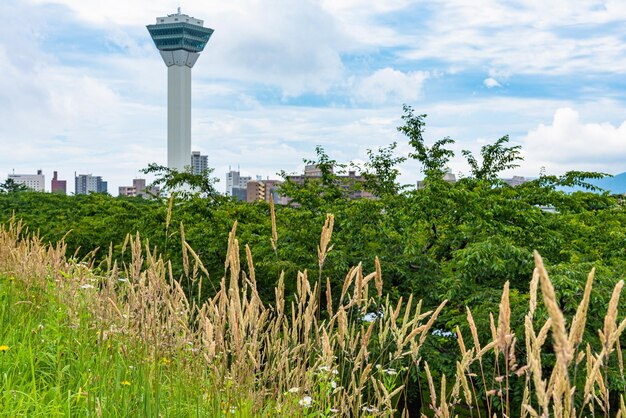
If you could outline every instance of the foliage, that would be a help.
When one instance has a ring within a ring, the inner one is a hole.
[[[523,159],[520,155],[521,145],[509,147],[505,146],[509,141],[509,136],[507,135],[497,140],[494,144],[484,145],[481,149],[482,162],[480,165],[470,151],[464,149],[462,152],[470,166],[472,176],[479,181],[483,180],[492,182],[497,180],[502,171],[518,167],[520,166],[516,162]]]
[[[411,348],[413,363],[443,305],[434,312],[423,312],[410,302],[397,304],[383,298],[381,272],[365,276],[361,266],[351,269],[341,292],[326,314],[333,319],[318,321],[314,313],[320,302],[304,271],[292,278],[280,277],[271,305],[259,299],[256,271],[249,247],[245,251],[246,264],[241,264],[236,222],[229,235],[225,267],[218,289],[203,289],[212,297],[203,304],[200,294],[207,273],[197,254],[183,238],[183,264],[189,280],[199,284],[198,298],[186,298],[177,280],[168,280],[167,264],[137,237],[128,236],[124,246],[129,255],[116,264],[109,258],[106,268],[93,269],[91,259],[80,262],[65,257],[66,245],[49,246],[23,232],[22,224],[13,222],[0,229],[0,318],[3,328],[0,351],[0,370],[5,378],[0,383],[0,406],[13,417],[29,411],[71,414],[137,415],[226,416],[232,415],[247,416],[375,416],[392,414],[397,407],[406,369],[393,367],[402,363],[405,349]],[[285,280],[294,278],[298,283],[292,312],[286,309]],[[362,316],[371,311],[383,311],[384,320],[365,323]],[[396,315],[406,318],[402,331],[397,329]],[[11,402],[13,392],[19,392],[20,402]],[[12,312],[13,304],[20,306],[20,316]],[[322,244],[322,257],[332,249]],[[323,232],[327,244],[332,232]],[[79,344],[79,349],[72,351],[68,345]],[[370,299],[369,287],[377,289]]]
[[[294,176],[290,175],[283,171],[280,174],[285,181],[281,184],[279,193],[283,196],[288,196],[291,200],[290,204],[304,207],[311,210],[343,201],[347,196],[350,190],[354,185],[347,182],[338,176],[345,172],[346,165],[339,163],[328,155],[322,146],[318,145],[315,150],[317,155],[316,160],[305,159],[302,161],[308,166],[314,166],[319,170],[320,176],[306,176],[302,179],[298,181],[294,180]]]
[[[455,142],[448,137],[435,141],[431,147],[425,146],[425,141],[423,136],[426,114],[415,115],[413,109],[407,105],[403,105],[404,114],[401,119],[405,122],[403,126],[398,127],[398,131],[402,133],[409,139],[409,143],[413,148],[415,152],[410,153],[409,157],[420,162],[427,179],[440,179],[447,171],[447,163],[454,155],[453,151],[444,147]]]
[[[185,199],[189,199],[195,196],[199,196],[213,200],[219,197],[219,194],[215,188],[215,183],[219,180],[216,178],[212,178],[210,174],[214,171],[210,167],[200,174],[193,174],[190,169],[180,172],[178,170],[159,165],[155,163],[151,163],[148,167],[141,170],[142,173],[156,176],[156,180],[150,185],[153,187],[158,187],[164,192],[175,194],[179,197]]]
[[[538,182],[541,186],[553,189],[556,187],[581,187],[587,190],[594,191],[601,191],[600,188],[586,181],[588,179],[600,179],[606,177],[608,174],[603,173],[580,171],[567,171],[563,176],[542,175],[538,180]]]
[[[375,152],[369,148],[367,151],[369,161],[365,163],[366,170],[363,174],[365,181],[365,189],[371,192],[374,196],[383,197],[392,197],[398,195],[402,188],[398,182],[400,172],[397,165],[406,161],[406,157],[402,156],[398,157],[394,156],[394,152],[397,146],[396,142],[393,143],[387,147],[381,147]]]
[[[0,193],[12,193],[29,190],[27,186],[23,184],[19,183],[16,183],[14,179],[8,178],[6,181],[0,184]]]
[[[494,315],[487,321],[478,320],[474,306],[464,308],[463,330],[457,325],[452,333],[438,328],[439,319],[449,308],[445,301],[429,312],[411,295],[394,303],[383,291],[383,272],[377,258],[370,274],[359,264],[349,269],[337,298],[328,291],[325,317],[318,321],[315,312],[321,301],[304,270],[296,274],[297,287],[290,313],[287,309],[285,284],[290,278],[281,273],[271,301],[260,300],[257,273],[249,246],[240,249],[236,222],[229,234],[225,266],[218,290],[206,290],[212,296],[203,304],[200,295],[207,271],[194,249],[183,239],[183,261],[188,279],[199,285],[197,298],[189,299],[181,289],[181,281],[168,276],[167,263],[137,236],[128,236],[124,245],[129,255],[116,262],[110,257],[105,268],[94,268],[91,258],[79,262],[66,256],[65,244],[48,245],[25,232],[21,223],[13,221],[0,228],[0,372],[0,406],[6,415],[159,415],[327,417],[336,416],[391,417],[395,414],[451,417],[459,414],[574,417],[582,413],[624,416],[625,410],[623,394],[626,389],[620,341],[626,322],[617,315],[623,281],[595,292],[593,269],[580,296],[568,295],[565,304],[554,288],[538,252],[534,254],[534,269],[527,300],[520,299],[507,280]],[[332,214],[322,228],[318,261],[332,254]],[[454,368],[447,374],[435,363],[451,359],[426,349],[427,345],[449,349]],[[409,382],[424,389],[415,401],[408,401]],[[524,309],[521,334],[513,312]],[[599,339],[589,339],[589,332],[599,322]],[[604,313],[594,318],[592,302]]]
[[[416,115],[406,106],[402,131],[411,142],[413,151],[410,156],[396,155],[396,145],[370,152],[364,175],[366,189],[375,193],[379,199],[347,200],[346,195],[351,185],[341,184],[339,175],[347,166],[331,158],[321,146],[316,149],[317,159],[304,161],[321,167],[322,176],[299,183],[287,181],[282,191],[293,199],[291,205],[275,207],[273,223],[271,206],[263,202],[251,204],[237,202],[208,193],[205,199],[200,193],[166,200],[155,199],[115,198],[106,195],[64,196],[23,191],[16,193],[0,193],[0,224],[14,216],[21,219],[45,242],[55,243],[64,238],[68,253],[76,260],[91,260],[102,270],[116,259],[119,266],[132,262],[126,234],[140,234],[151,253],[159,253],[177,281],[188,299],[200,304],[220,291],[230,232],[236,220],[238,240],[249,245],[256,275],[256,290],[265,307],[275,302],[275,288],[284,271],[285,312],[298,307],[301,281],[294,279],[305,270],[321,283],[319,318],[328,318],[331,305],[336,312],[347,271],[360,263],[362,272],[375,272],[377,255],[384,277],[384,290],[394,304],[412,294],[423,300],[423,311],[435,309],[444,298],[450,300],[434,326],[441,332],[427,339],[419,351],[428,359],[433,377],[456,374],[457,342],[452,333],[457,325],[467,335],[466,306],[470,306],[480,329],[478,334],[481,341],[491,338],[490,313],[499,311],[500,289],[509,282],[512,332],[519,338],[515,351],[518,358],[526,357],[524,318],[529,297],[528,275],[533,265],[533,249],[543,254],[547,269],[554,272],[553,281],[561,310],[571,319],[574,305],[584,292],[586,272],[596,266],[595,293],[588,310],[586,339],[594,348],[601,342],[595,330],[602,329],[611,290],[624,274],[626,240],[626,212],[621,198],[604,193],[564,192],[564,186],[584,186],[586,179],[603,176],[599,173],[571,172],[561,176],[544,175],[514,188],[495,180],[500,171],[518,163],[518,148],[509,146],[507,136],[483,148],[475,160],[473,175],[451,184],[440,179],[452,154],[446,147],[453,143],[448,138],[429,146],[424,142],[424,115]],[[419,190],[402,189],[397,183],[397,164],[407,157],[418,160],[427,172],[427,187]],[[334,215],[331,250],[325,257],[321,269],[317,248],[320,242],[319,230],[329,212]],[[185,268],[184,259],[195,260],[183,242],[192,247],[207,273],[200,283],[193,264]],[[412,390],[406,393],[406,403],[427,403],[428,391]],[[524,384],[511,382],[512,405],[521,406]],[[618,389],[622,378],[614,367],[607,373],[609,386]],[[424,368],[413,368],[406,377],[415,383],[426,378]],[[484,359],[483,368],[490,373],[497,369],[497,361]],[[555,356],[547,351],[544,364],[546,370],[554,365]],[[475,394],[486,403],[487,389],[478,386]],[[547,313],[540,306],[536,318]]]

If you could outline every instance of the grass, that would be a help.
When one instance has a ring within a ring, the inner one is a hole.
[[[626,417],[623,397],[608,385],[608,367],[617,363],[623,380],[623,366],[619,339],[626,326],[626,320],[619,321],[617,308],[623,281],[617,284],[607,310],[600,347],[592,347],[582,340],[593,281],[593,271],[574,319],[564,318],[540,256],[536,253],[524,336],[512,335],[507,282],[498,311],[489,324],[475,324],[469,307],[466,312],[471,336],[463,336],[457,327],[459,351],[456,374],[435,379],[421,351],[446,303],[428,312],[411,295],[394,303],[383,292],[383,274],[377,261],[375,272],[364,272],[360,264],[347,273],[341,293],[333,296],[323,273],[324,261],[331,250],[333,219],[331,214],[322,229],[318,250],[319,268],[312,283],[306,271],[293,278],[280,277],[272,303],[259,299],[251,250],[239,246],[234,225],[228,241],[228,250],[222,282],[204,303],[186,297],[169,264],[137,236],[128,236],[124,245],[125,263],[108,258],[105,269],[94,269],[89,259],[78,261],[66,256],[64,244],[46,245],[14,220],[0,229],[0,412],[4,416],[173,416],[249,417],[414,416],[611,416]],[[191,247],[183,242],[186,279],[201,292],[208,273]],[[403,396],[415,376],[421,377],[427,403],[420,411],[408,411]],[[297,293],[289,306],[284,293],[285,280],[297,280]],[[509,397],[513,382],[522,382],[523,398],[518,404]],[[491,327],[491,341],[480,341],[478,328]],[[549,316],[535,317],[541,298]],[[278,236],[273,232],[272,246],[280,245]],[[320,308],[322,297],[326,306],[323,315]],[[555,353],[556,362],[545,361]]]
[[[207,392],[208,379],[196,380],[187,373],[184,364],[189,358],[184,351],[176,356],[158,355],[122,333],[116,334],[111,327],[106,331],[96,326],[100,321],[89,308],[92,293],[99,291],[94,287],[88,287],[89,280],[77,289],[71,309],[67,306],[64,294],[59,294],[53,283],[44,286],[32,285],[27,288],[24,282],[4,274],[0,279],[0,342],[8,349],[0,353],[0,414],[4,416],[195,416],[212,416],[216,406],[197,395]]]

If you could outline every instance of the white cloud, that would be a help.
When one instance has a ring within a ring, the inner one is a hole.
[[[377,20],[381,16],[400,11],[416,3],[415,0],[390,0],[380,1],[358,0],[321,0],[322,6],[332,14],[348,37],[361,47],[378,48],[382,46],[396,46],[402,43],[412,43],[411,37],[402,35],[391,25],[383,25]]]
[[[600,123],[596,122],[586,123],[581,120],[579,112],[570,108],[559,108],[555,113],[551,124],[547,125],[542,124],[531,130],[523,140],[525,152],[537,165],[543,165],[554,167],[557,171],[574,170],[594,170],[612,173],[624,170],[624,162],[626,158],[626,120],[617,126],[607,122]]]
[[[393,103],[398,106],[405,102],[417,100],[420,97],[423,83],[429,77],[427,72],[418,71],[406,73],[388,67],[374,72],[373,74],[358,81],[355,91],[356,98],[361,102],[377,104]]]
[[[217,30],[204,55],[210,56],[213,76],[225,78],[234,77],[254,82],[271,83],[281,86],[286,96],[294,96],[306,92],[325,93],[339,84],[346,73],[341,60],[342,53],[374,51],[382,47],[396,47],[402,49],[402,56],[409,59],[437,59],[454,68],[495,67],[511,73],[537,73],[569,74],[579,71],[613,73],[626,72],[626,47],[619,27],[606,25],[626,20],[626,7],[621,0],[556,0],[549,2],[533,0],[504,1],[498,0],[432,0],[426,3],[414,0],[367,1],[363,0],[300,0],[296,8],[289,0],[220,2],[216,0],[190,0],[185,3],[183,12],[202,17],[207,25]],[[172,0],[148,1],[111,0],[104,2],[77,0],[29,0],[37,4],[61,4],[73,10],[78,18],[101,28],[111,28],[111,40],[132,46],[120,33],[114,33],[117,26],[137,27],[150,23],[155,16],[175,11],[179,2]],[[419,24],[407,24],[419,18]],[[501,82],[502,78],[490,76]]]
[[[514,73],[535,74],[570,74],[580,71],[588,71],[596,73],[620,73],[626,71],[626,46],[618,26],[607,24],[623,21],[626,16],[626,8],[614,2],[605,6],[594,0],[558,0],[547,2],[532,0],[509,1],[485,0],[436,0],[430,3],[433,13],[427,20],[425,25],[416,27],[412,34],[414,46],[410,46],[405,56],[411,59],[441,59],[457,67],[493,66]]]
[[[154,142],[145,139],[153,136],[152,131],[165,131],[165,123],[154,119],[154,106],[138,104],[126,97],[134,83],[141,85],[141,80],[149,76],[150,72],[138,68],[127,72],[124,66],[133,61],[132,55],[120,63],[116,56],[103,60],[95,54],[88,62],[94,67],[64,61],[55,50],[45,50],[41,43],[48,40],[48,23],[44,20],[47,10],[19,3],[3,2],[0,6],[0,14],[14,16],[0,27],[0,95],[0,119],[6,122],[0,125],[0,176],[12,170],[28,173],[42,168],[48,182],[54,169],[59,171],[60,177],[68,180],[68,189],[73,190],[73,172],[91,172],[107,177],[111,184],[128,183],[147,162],[154,161]]]
[[[556,1],[436,0],[429,2],[410,0],[302,0],[297,7],[287,0],[222,2],[215,0],[188,0],[181,11],[201,18],[216,31],[193,72],[193,148],[208,154],[218,176],[239,162],[244,172],[272,176],[279,170],[300,170],[303,157],[314,157],[314,145],[321,144],[339,162],[365,158],[365,150],[399,140],[399,149],[409,150],[395,129],[400,123],[402,103],[412,103],[417,113],[428,113],[426,135],[429,141],[449,135],[458,142],[455,149],[475,149],[508,133],[515,140],[524,140],[526,158],[518,174],[535,175],[542,164],[552,173],[561,168],[595,168],[582,163],[607,157],[608,165],[622,172],[626,167],[619,142],[624,136],[623,121],[626,110],[621,92],[601,83],[579,87],[586,98],[579,99],[565,88],[559,99],[545,98],[541,76],[551,74],[593,75],[596,82],[626,71],[626,45],[615,26],[596,26],[626,19],[626,9],[620,0],[608,0],[604,8],[596,6],[596,0]],[[0,125],[0,175],[14,168],[22,172],[59,170],[62,177],[70,179],[74,170],[104,175],[115,194],[117,185],[128,184],[148,162],[165,163],[166,133],[166,70],[144,27],[157,16],[174,12],[179,3],[173,0],[109,0],[105,2],[78,0],[0,0],[0,15],[9,16],[0,28],[0,120],[11,122]],[[538,88],[522,97],[474,97],[466,86],[447,84],[453,78],[461,79],[467,71],[488,71],[484,83],[514,87],[515,74],[535,74]],[[615,137],[612,151],[578,151],[566,161],[569,143],[564,139],[548,150],[538,136],[562,138],[564,126],[571,126],[568,137]],[[557,108],[575,108],[590,121],[608,120],[612,123],[588,123],[569,118],[569,124],[550,122]],[[412,182],[420,176],[414,161],[403,166],[403,181]],[[462,157],[451,161],[452,171],[466,170]],[[300,95],[295,106],[277,103],[275,97],[290,99]],[[307,107],[307,95],[316,95],[315,106]],[[77,28],[86,38],[69,34]],[[586,134],[597,124],[598,135]],[[423,88],[427,78],[430,86],[426,95]]]
[[[483,84],[488,88],[501,87],[501,84],[495,79],[491,77],[489,77],[483,81]]]
[[[185,4],[182,12],[204,19],[204,24],[215,31],[196,67],[212,78],[228,79],[243,82],[277,86],[286,98],[312,92],[322,94],[341,82],[344,75],[341,53],[351,48],[351,42],[333,17],[316,0],[300,0],[297,8],[288,0],[261,2],[257,0],[240,0],[236,2],[193,0]],[[131,31],[137,37],[137,29],[154,22],[156,17],[175,12],[178,2],[167,0],[161,2],[116,0],[97,2],[77,0],[30,0],[36,3],[55,3],[67,7],[75,13],[75,18],[108,32],[109,41],[142,56],[158,55],[150,40],[147,32],[142,29],[143,35],[139,42],[127,35]],[[148,50],[141,46],[150,46]]]

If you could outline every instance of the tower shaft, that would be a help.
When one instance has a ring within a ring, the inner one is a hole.
[[[179,8],[178,13],[157,18],[156,24],[146,26],[165,64],[168,68],[168,128],[167,163],[169,168],[181,172],[191,167],[191,70],[213,33],[213,29],[203,27],[203,21],[181,13]]]
[[[191,164],[191,68],[187,66],[173,65],[168,67],[168,167],[178,171],[182,171]]]

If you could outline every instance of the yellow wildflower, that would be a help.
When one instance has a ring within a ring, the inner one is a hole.
[[[10,349],[9,346],[5,345],[0,345],[0,352],[8,351]]]
[[[121,385],[125,386],[129,386],[132,384],[129,381],[125,380],[121,382]]]

